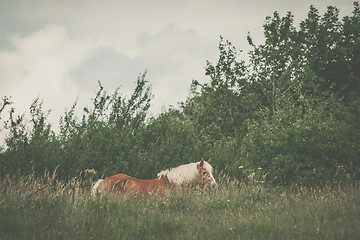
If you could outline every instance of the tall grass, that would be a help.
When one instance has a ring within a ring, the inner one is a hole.
[[[57,181],[55,175],[46,174],[41,178],[36,178],[32,175],[18,179],[11,177],[2,178],[0,188],[0,239],[360,239],[360,196],[359,185],[343,187],[301,188],[287,189],[268,187],[258,183],[233,181],[227,178],[219,178],[219,185],[212,189],[197,189],[189,191],[175,192],[170,195],[152,198],[128,197],[120,199],[113,196],[91,198],[88,181],[74,179],[68,182]]]

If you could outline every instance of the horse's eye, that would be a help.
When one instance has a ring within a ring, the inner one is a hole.
[[[207,174],[205,173],[207,172],[202,172],[203,175]]]

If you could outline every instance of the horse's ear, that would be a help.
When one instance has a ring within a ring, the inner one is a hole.
[[[203,167],[204,163],[204,159],[202,159],[199,164],[200,167]]]
[[[211,160],[211,158],[209,158],[207,162],[208,163],[210,164]]]

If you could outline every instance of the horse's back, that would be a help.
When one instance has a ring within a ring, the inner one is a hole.
[[[104,180],[107,181],[118,181],[129,180],[136,179],[132,177],[125,174],[117,174],[115,175],[114,175]]]
[[[111,192],[120,194],[121,193],[125,193],[129,192],[146,194],[154,192],[163,191],[166,189],[167,185],[165,178],[161,178],[148,180],[139,179],[123,174],[118,174],[110,177],[104,180],[103,189],[107,192]]]

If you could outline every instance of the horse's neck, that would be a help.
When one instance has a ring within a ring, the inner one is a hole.
[[[162,183],[170,183],[167,177],[168,176],[163,175],[159,176],[159,177],[154,180],[156,180]]]
[[[177,185],[190,184],[196,180],[196,176],[197,172],[196,163],[191,163],[189,164],[183,165],[173,169],[164,171],[162,172],[168,179],[170,183]]]
[[[156,179],[161,185],[165,186],[169,189],[175,189],[176,187],[176,185],[170,181],[166,175],[162,175]]]

